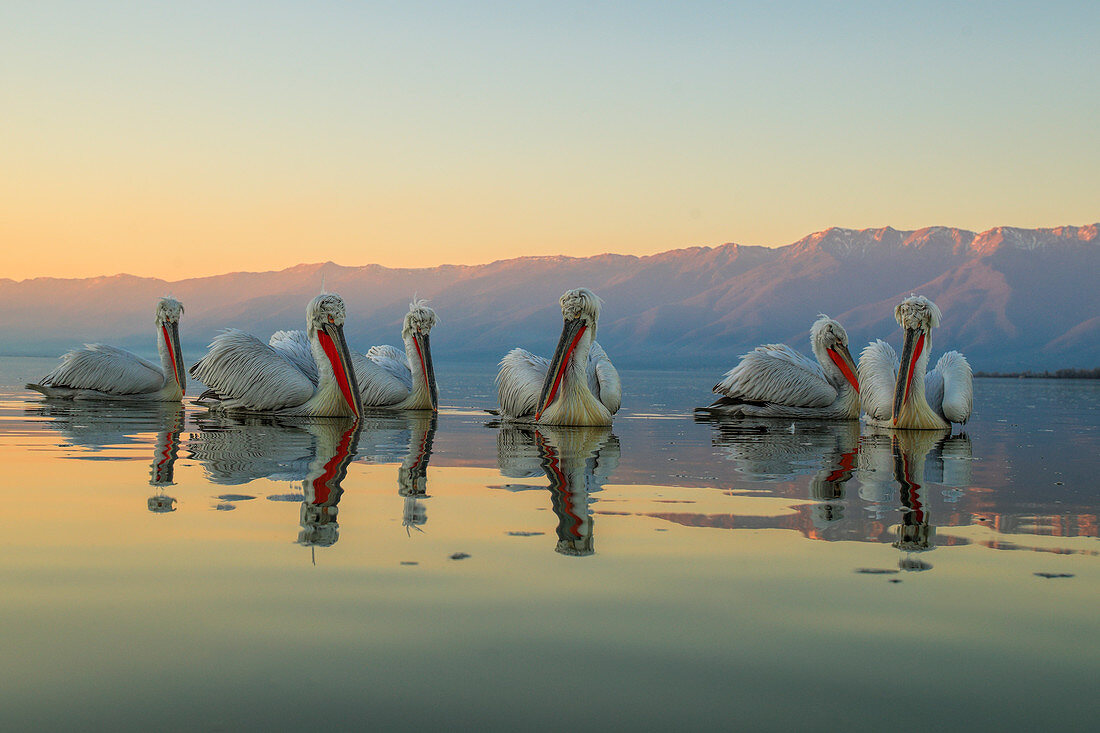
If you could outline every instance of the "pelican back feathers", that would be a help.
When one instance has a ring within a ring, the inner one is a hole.
[[[875,421],[889,421],[892,416],[894,391],[900,362],[893,346],[880,339],[871,343],[862,350],[858,365],[858,377],[861,388],[861,405],[864,412]]]
[[[63,396],[62,390],[90,390],[112,396],[130,396],[154,393],[162,389],[166,377],[159,367],[125,350],[101,344],[89,344],[82,349],[70,351],[61,357],[61,363],[38,383],[27,386],[50,396]]]
[[[548,360],[520,348],[514,348],[500,361],[500,368],[496,379],[499,405],[503,416],[510,419],[531,418],[537,409],[540,394],[549,366]]]
[[[192,376],[216,392],[226,408],[261,412],[274,411],[300,406],[314,395],[314,385],[306,374],[286,357],[248,333],[235,329],[226,329],[217,335],[210,344],[207,354],[189,370]]]

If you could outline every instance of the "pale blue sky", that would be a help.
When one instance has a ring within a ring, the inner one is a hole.
[[[778,246],[825,226],[1048,226],[1099,220],[1100,3],[220,3],[66,3],[9,1],[0,8],[0,163],[0,236],[23,252],[0,276],[85,275],[123,271],[163,276],[273,267],[329,258],[347,264],[427,265],[546,253],[646,252],[727,241]],[[45,246],[66,255],[51,261],[38,256]]]

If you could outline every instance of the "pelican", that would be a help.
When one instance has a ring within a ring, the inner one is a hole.
[[[195,402],[217,411],[321,417],[361,417],[362,405],[355,373],[344,335],[345,304],[337,294],[324,293],[311,300],[306,309],[308,338],[316,372],[319,376],[315,384],[300,366],[251,335],[236,329],[227,329],[216,336],[202,359],[191,367],[190,374],[210,388]]]
[[[438,411],[438,395],[430,347],[429,334],[437,320],[434,310],[427,306],[425,300],[413,300],[405,317],[402,330],[404,353],[391,345],[372,346],[365,356],[352,352],[351,359],[359,387],[363,406],[387,409]],[[269,340],[269,346],[287,358],[306,374],[316,384],[317,372],[308,338],[304,331],[277,331]]]
[[[61,363],[37,383],[26,383],[26,388],[38,391],[50,398],[125,400],[164,402],[181,401],[186,389],[186,380],[179,338],[179,320],[184,311],[182,304],[173,298],[165,297],[157,302],[154,322],[157,327],[157,345],[161,363],[160,367],[125,350],[101,344],[90,344],[81,349],[70,351],[61,357]]]
[[[932,330],[940,325],[941,311],[932,301],[922,296],[912,295],[895,307],[895,318],[904,331],[904,347],[900,362],[893,348],[884,341],[878,340],[864,348],[859,361],[859,381],[863,385],[862,406],[870,424],[899,429],[946,429],[953,423],[966,423],[971,413],[973,400],[973,383],[970,365],[961,353],[953,350],[942,355],[933,371],[925,374],[930,355]]]
[[[723,396],[701,411],[715,414],[762,417],[835,419],[859,420],[859,381],[856,375],[856,365],[848,349],[848,336],[840,323],[822,314],[810,329],[811,348],[817,359],[816,363],[784,344],[765,344],[744,355],[738,365],[729,371],[712,391]]]
[[[549,361],[520,348],[513,349],[502,359],[496,380],[501,415],[506,419],[552,425],[610,425],[621,404],[621,383],[618,373],[602,348],[595,340],[601,301],[591,290],[582,288],[566,291],[560,298],[564,324],[553,358]]]

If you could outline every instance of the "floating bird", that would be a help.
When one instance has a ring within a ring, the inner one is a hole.
[[[372,346],[365,357],[353,352],[351,358],[359,386],[363,406],[389,409],[437,411],[438,407],[438,395],[430,346],[429,334],[437,319],[435,312],[422,299],[412,302],[403,322],[402,336],[405,348],[404,353],[391,345]],[[301,369],[316,384],[317,372],[308,338],[304,331],[277,331],[269,341],[269,345]]]
[[[361,417],[362,405],[355,373],[344,335],[345,305],[339,295],[324,293],[315,298],[306,306],[307,332],[315,372],[318,376],[316,383],[293,361],[251,335],[236,329],[227,329],[216,336],[204,357],[191,367],[190,374],[210,388],[195,402],[217,411],[324,417]]]
[[[61,364],[37,383],[28,383],[26,388],[38,391],[50,398],[128,400],[168,402],[181,400],[187,387],[179,338],[179,320],[184,311],[182,304],[173,298],[165,297],[158,301],[155,311],[155,323],[157,327],[157,345],[161,363],[160,367],[125,350],[100,344],[91,344],[82,349],[70,351],[61,357]]]
[[[621,404],[621,383],[618,373],[602,348],[595,340],[601,301],[591,290],[582,288],[566,291],[560,299],[564,322],[563,329],[552,360],[548,360],[516,347],[502,359],[497,377],[498,399],[503,417],[512,420],[554,425],[610,425]]]
[[[840,323],[821,314],[811,328],[811,348],[819,363],[814,362],[783,343],[763,345],[744,355],[738,365],[729,371],[712,391],[722,396],[708,407],[699,410],[713,414],[779,418],[858,419],[860,404],[856,365],[848,349],[848,336]]]
[[[932,330],[940,325],[941,311],[932,301],[922,296],[913,295],[901,302],[895,309],[895,318],[904,331],[903,353],[900,362],[893,347],[880,339],[864,348],[858,366],[859,381],[862,386],[862,407],[871,424],[900,429],[946,429],[953,423],[966,423],[971,414],[973,399],[973,384],[971,368],[965,357],[957,351],[950,351],[941,356],[934,370],[925,374],[930,357]]]

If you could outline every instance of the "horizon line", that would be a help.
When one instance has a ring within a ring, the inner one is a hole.
[[[809,233],[792,242],[774,245],[758,244],[744,244],[731,240],[717,244],[680,246],[645,254],[605,251],[582,256],[561,254],[529,254],[476,262],[444,262],[416,267],[395,267],[372,262],[354,265],[343,264],[330,260],[296,263],[280,267],[266,269],[222,271],[170,280],[154,275],[143,275],[125,271],[88,275],[80,277],[62,277],[50,275],[41,275],[19,279],[0,277],[0,281],[19,283],[47,280],[74,281],[128,277],[137,279],[160,280],[166,283],[175,283],[241,274],[253,274],[276,273],[303,267],[332,265],[336,267],[355,269],[374,267],[388,270],[403,271],[434,269],[449,267],[483,267],[499,263],[529,259],[560,259],[581,260],[607,256],[630,257],[640,259],[695,249],[712,250],[728,246],[779,249],[796,245],[810,238],[836,230],[860,233],[892,230],[906,235],[928,230],[941,229],[972,234],[976,237],[998,230],[1052,231],[1065,228],[1077,228],[1100,227],[1100,221],[1083,224],[1060,224],[1049,226],[1026,227],[1013,225],[998,225],[979,231],[956,226],[940,225],[929,225],[913,229],[897,229],[888,224],[882,226],[857,228],[835,225]]]

